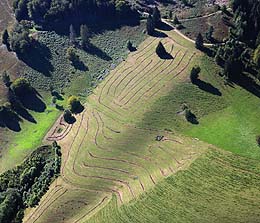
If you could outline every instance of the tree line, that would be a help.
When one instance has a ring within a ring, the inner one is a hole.
[[[32,153],[22,164],[18,166],[13,169],[7,171],[0,175],[0,222],[7,223],[21,223],[24,215],[24,210],[28,207],[33,207],[37,205],[41,198],[48,189],[49,186],[58,175],[59,175],[61,163],[61,150],[55,141],[52,146],[44,146],[39,148]]]
[[[14,11],[17,21],[26,20],[31,20],[37,23],[48,23],[68,19],[77,17],[79,18],[88,15],[103,17],[113,17],[117,16],[122,17],[122,16],[127,17],[137,13],[130,5],[127,1],[123,0],[66,0],[62,1],[58,0],[44,0],[46,1],[38,0],[15,0],[13,4]]]

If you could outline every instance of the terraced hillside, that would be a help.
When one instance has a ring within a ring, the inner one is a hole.
[[[60,178],[54,183],[49,191],[44,197],[37,208],[29,211],[25,217],[24,222],[84,222],[94,213],[110,201],[114,193],[119,205],[126,203],[148,190],[164,178],[190,165],[192,161],[205,151],[205,144],[194,139],[181,137],[171,132],[137,128],[138,124],[142,119],[144,114],[157,99],[168,92],[177,83],[185,78],[192,65],[196,54],[201,54],[184,41],[173,31],[165,31],[168,37],[162,38],[150,37],[142,43],[138,50],[134,52],[112,72],[87,100],[86,107],[83,113],[77,116],[77,122],[73,125],[68,126],[61,120],[57,122],[57,126],[52,129],[46,139],[50,141],[57,140],[63,149],[63,161]],[[168,59],[160,59],[155,52],[155,48],[160,40],[172,57]],[[164,136],[161,141],[154,140],[159,134]]]

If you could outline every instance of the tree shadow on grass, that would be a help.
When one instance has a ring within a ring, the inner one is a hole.
[[[76,61],[72,62],[72,64],[75,68],[76,69],[80,70],[81,71],[88,71],[89,70],[87,66],[81,61],[79,60],[80,61]]]
[[[168,35],[164,33],[157,30],[156,29],[152,35],[154,37],[160,38],[164,38],[168,37]]]
[[[165,31],[169,31],[174,30],[172,29],[174,28],[169,25],[163,22],[160,23],[158,28],[161,30]]]
[[[241,75],[239,78],[231,79],[232,82],[240,86],[249,92],[253,94],[259,98],[260,98],[260,87],[254,80],[254,79],[245,75]]]
[[[19,98],[19,99],[22,104],[24,108],[37,112],[44,112],[46,108],[46,107],[45,103],[41,100],[41,97],[39,93],[35,90],[32,93],[24,95],[24,96]]]
[[[214,94],[212,95],[222,96],[222,94],[219,90],[219,89],[215,87],[211,84],[203,81],[199,79],[198,79],[193,82],[193,83],[199,87],[199,89],[200,89],[209,93]]]
[[[17,56],[23,61],[23,62],[33,69],[45,75],[46,76],[50,76],[54,68],[50,62],[51,57],[51,53],[49,48],[43,44],[40,43],[36,41],[29,51],[25,54]]]
[[[33,123],[37,123],[36,121],[30,113],[25,109],[20,101],[10,89],[8,92],[8,99],[11,104],[11,106],[13,110],[14,111],[15,111],[17,115],[18,115],[22,118],[28,121]]]
[[[161,59],[170,60],[168,59],[173,59],[173,57],[170,53],[166,52],[163,54],[158,54],[158,55]]]
[[[19,116],[28,121],[36,124],[37,123],[33,116],[22,106],[18,106],[20,107],[16,107],[14,110]]]
[[[196,115],[195,117],[195,114],[192,113],[191,112],[189,117],[186,117],[187,121],[194,125],[198,125],[199,124],[199,120],[198,122]]]
[[[111,61],[112,59],[107,53],[102,50],[91,43],[89,43],[88,47],[85,49],[84,50],[88,53],[92,55],[95,55],[100,58],[107,61]]]
[[[18,122],[22,121],[20,117],[16,114],[15,113],[11,114],[10,112],[10,114],[0,117],[0,127],[5,128],[7,128],[12,131],[16,132],[20,132],[21,130],[20,123]]]

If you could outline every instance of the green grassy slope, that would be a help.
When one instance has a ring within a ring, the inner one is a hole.
[[[211,222],[219,222],[223,223],[234,222],[239,222],[243,223],[247,222],[254,223],[259,222],[260,215],[259,211],[260,205],[260,193],[259,189],[260,177],[260,165],[258,161],[240,157],[232,154],[213,149],[209,149],[209,151],[193,163],[188,170],[178,172],[175,176],[170,176],[161,182],[154,188],[128,204],[118,207],[114,199],[102,210],[88,220],[87,223],[121,223],[127,223],[138,222],[143,223],[147,222],[152,223],[192,222],[196,223]]]
[[[256,137],[260,132],[260,121],[258,117],[260,110],[260,103],[259,98],[246,91],[238,86],[231,87],[223,85],[223,80],[218,74],[220,70],[211,60],[205,56],[195,61],[201,68],[200,79],[210,84],[216,88],[221,92],[221,96],[205,91],[192,84],[188,78],[171,91],[168,95],[157,101],[157,103],[153,106],[151,111],[147,113],[140,126],[153,126],[159,129],[169,129],[180,132],[189,136],[198,138],[219,147],[250,158],[260,159],[260,149],[256,142]],[[185,121],[183,115],[176,114],[185,102],[198,118],[199,124],[193,125]]]
[[[24,75],[36,89],[41,89],[42,99],[47,107],[44,112],[27,111],[35,118],[37,124],[29,122],[24,119],[20,122],[21,132],[15,132],[6,129],[0,129],[0,142],[2,142],[0,150],[0,173],[15,166],[19,163],[33,150],[42,144],[42,140],[53,124],[62,113],[51,105],[51,95],[49,92],[49,87],[52,86],[57,90],[62,88],[65,93],[64,99],[71,94],[80,95],[84,101],[87,94],[94,88],[97,82],[101,81],[97,77],[106,73],[120,62],[129,53],[126,47],[127,40],[131,39],[134,45],[139,45],[146,35],[142,33],[144,26],[143,21],[140,25],[134,26],[125,26],[119,27],[93,35],[91,42],[97,49],[97,53],[86,52],[78,49],[77,52],[84,63],[89,69],[86,71],[76,70],[66,58],[66,50],[69,45],[68,37],[59,35],[53,32],[38,32],[38,40],[47,47],[40,57],[37,53],[32,58],[34,69],[26,65]],[[41,64],[45,61],[45,65],[50,63],[54,70],[48,75],[41,73],[47,68]],[[58,104],[63,104],[66,108],[66,100],[62,101],[58,101]],[[46,56],[45,60],[41,58]]]

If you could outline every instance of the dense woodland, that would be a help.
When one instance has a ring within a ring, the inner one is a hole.
[[[36,150],[20,165],[15,168],[4,173],[0,177],[0,222],[17,223],[22,222],[23,217],[25,208],[29,207],[33,207],[38,204],[41,198],[47,190],[52,181],[59,175],[61,162],[61,154],[60,147],[55,143],[51,146],[45,146],[41,147]]]
[[[79,20],[82,18],[114,17],[117,16],[126,18],[129,16],[133,16],[134,11],[130,7],[129,3],[124,0],[66,0],[61,1],[59,0],[48,0],[44,1],[38,0],[15,0],[13,5],[15,14],[18,21],[25,20],[32,20],[38,23],[42,24],[46,24],[49,22],[59,21],[63,21],[69,18],[73,20]]]
[[[257,46],[260,42],[260,10],[259,12],[260,3],[259,1],[251,0],[243,1],[245,0],[232,0],[232,8],[234,12],[234,27],[231,32],[234,38],[238,38],[239,40],[244,41],[248,43],[253,46]]]

